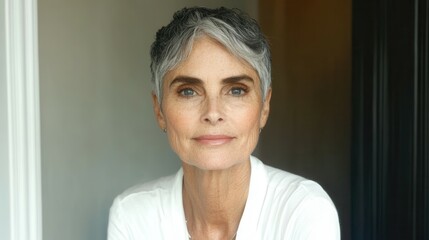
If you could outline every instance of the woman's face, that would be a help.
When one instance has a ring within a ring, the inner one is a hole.
[[[259,129],[264,127],[268,116],[271,91],[267,94],[266,100],[262,102],[262,95],[260,87],[260,80],[256,71],[245,62],[240,60],[231,54],[219,43],[209,37],[201,37],[195,41],[190,56],[176,68],[165,75],[163,86],[162,107],[154,96],[154,107],[158,122],[161,128],[166,129],[170,145],[184,163],[206,170],[219,170],[228,168],[248,160],[257,143],[259,135]]]

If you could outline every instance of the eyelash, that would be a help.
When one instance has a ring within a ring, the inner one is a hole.
[[[245,87],[237,86],[235,86],[231,88],[228,92],[228,94],[229,94],[233,96],[240,97],[245,95],[248,91],[249,90]],[[238,90],[239,91],[241,92],[238,94],[234,94],[233,92]]]
[[[178,94],[183,97],[186,97],[187,98],[195,96],[197,93],[194,89],[187,87],[186,88],[182,88],[178,90]],[[185,94],[185,92],[188,92],[189,93],[189,91],[191,91],[193,92],[189,95],[190,94]]]
[[[247,87],[241,86],[233,86],[228,90],[227,94],[236,97],[241,97],[248,93],[248,91]],[[190,87],[182,87],[184,88],[179,88],[177,91],[178,95],[182,97],[189,98],[196,96],[198,94],[196,90]],[[237,94],[232,93],[235,91],[240,91],[240,93],[235,93]]]

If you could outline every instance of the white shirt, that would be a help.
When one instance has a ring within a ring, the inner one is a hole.
[[[334,205],[328,195],[317,183],[287,172],[264,165],[259,159],[251,156],[251,172],[249,194],[239,226],[236,239],[243,240],[261,239],[265,240],[278,239],[288,239],[299,240],[303,239],[332,240],[340,239],[340,230],[337,212]],[[167,177],[129,189],[116,198],[110,210],[108,233],[108,240],[173,239],[188,239],[188,234],[182,202],[182,188],[183,172],[181,168],[176,175]]]

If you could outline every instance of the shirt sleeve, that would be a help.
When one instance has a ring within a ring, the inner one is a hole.
[[[330,200],[322,197],[316,197],[312,196],[303,200],[291,217],[294,227],[292,233],[292,239],[307,240],[340,240],[340,229],[338,215],[334,205]]]
[[[131,239],[127,236],[126,225],[126,224],[122,216],[122,211],[120,203],[120,201],[117,197],[110,209],[109,218],[107,239],[110,240],[126,240]]]

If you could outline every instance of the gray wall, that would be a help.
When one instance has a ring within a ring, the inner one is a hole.
[[[179,167],[179,161],[169,148],[166,138],[155,123],[150,95],[151,88],[149,66],[149,47],[154,38],[155,31],[170,20],[173,12],[185,6],[201,5],[212,6],[222,5],[246,9],[256,16],[258,3],[254,0],[248,1],[199,1],[195,0],[163,1],[75,0],[71,1],[47,0],[38,0],[39,28],[42,166],[43,230],[44,240],[69,239],[90,240],[105,239],[109,208],[115,196],[134,184],[174,173]]]
[[[9,239],[10,232],[9,231],[9,184],[8,147],[7,149],[8,144],[7,133],[8,133],[7,124],[7,106],[6,71],[6,55],[5,51],[6,47],[5,38],[5,22],[5,0],[0,0],[0,239]]]

